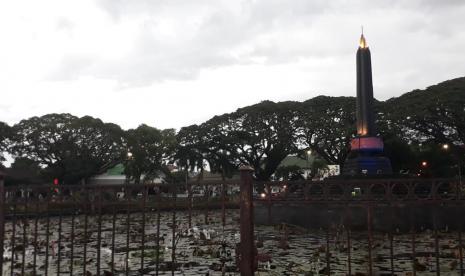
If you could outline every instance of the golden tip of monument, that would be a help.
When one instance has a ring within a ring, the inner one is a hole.
[[[360,48],[366,48],[368,47],[366,41],[365,36],[364,38],[363,32],[360,38],[359,45]]]

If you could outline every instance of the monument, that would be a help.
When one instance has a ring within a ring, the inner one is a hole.
[[[391,174],[392,170],[390,160],[384,156],[384,146],[383,141],[380,137],[376,136],[376,131],[374,122],[373,103],[373,89],[372,80],[371,57],[370,51],[367,45],[366,40],[362,31],[356,57],[357,77],[356,117],[357,136],[351,141],[349,154],[344,164],[342,175],[350,175],[354,176],[367,175],[376,175]]]

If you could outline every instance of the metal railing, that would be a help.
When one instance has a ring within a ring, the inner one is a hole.
[[[460,187],[459,181],[452,179],[409,179],[365,179],[351,180],[333,179],[322,181],[285,181],[257,183],[256,186],[263,186],[263,193],[256,195],[256,200],[263,201],[271,200],[274,201],[286,200],[310,202],[327,202],[342,201],[355,203],[356,202],[374,201],[379,203],[384,202],[407,202],[411,201],[432,202],[448,202],[452,200],[465,200],[465,192],[464,187]]]
[[[154,271],[157,275],[162,272],[178,270],[176,249],[179,238],[194,228],[193,220],[197,218],[197,225],[208,225],[212,223],[209,212],[220,212],[221,220],[214,222],[221,227],[225,226],[227,209],[238,207],[239,189],[232,184],[211,185],[207,183],[189,183],[188,185],[182,184],[109,185],[101,186],[28,186],[2,187],[0,191],[4,202],[1,202],[0,226],[2,239],[0,266],[5,273],[6,266],[10,275],[40,274],[99,275],[106,273],[117,275],[145,274]],[[180,225],[180,212],[184,226]],[[164,229],[167,224],[171,231]],[[171,236],[166,243],[168,232]]]
[[[324,236],[326,244],[324,250],[325,267],[321,271],[328,275],[338,274],[334,271],[335,250],[330,248],[330,244],[334,245],[341,242],[340,235],[344,236],[344,254],[336,254],[345,258],[344,268],[339,267],[339,274],[354,275],[354,232],[358,233],[358,240],[364,239],[364,253],[367,261],[360,271],[369,275],[406,273],[406,275],[415,275],[420,271],[428,270],[436,275],[446,272],[464,276],[463,263],[463,247],[462,234],[465,206],[465,192],[456,179],[418,179],[360,179],[354,180],[333,179],[322,181],[292,181],[255,183],[263,192],[255,194],[255,213],[260,210],[255,222],[275,225],[283,222],[303,224],[306,228],[311,228],[326,232]],[[374,253],[375,242],[374,235],[383,235],[382,242],[385,254]],[[409,249],[396,247],[396,243],[402,238]],[[401,260],[407,264],[402,271],[396,264]],[[423,240],[427,236],[431,246],[425,249]],[[420,258],[428,259],[428,269],[425,262],[420,262]],[[453,245],[443,244],[445,240]],[[444,262],[448,262],[445,269]]]
[[[354,275],[358,272],[374,275],[384,273],[393,275],[409,273],[413,275],[426,268],[436,275],[446,272],[463,275],[462,215],[465,208],[465,195],[457,180],[450,179],[404,179],[300,181],[286,182],[254,182],[250,168],[246,167],[241,170],[241,181],[196,181],[185,183],[130,185],[66,186],[24,186],[4,187],[0,180],[0,257],[0,267],[4,275],[61,275],[162,275],[186,272],[204,274],[210,271],[219,275],[253,275],[257,270],[272,275],[282,275],[283,271],[296,274],[310,272],[328,275]],[[301,268],[294,270],[297,262],[301,262]]]

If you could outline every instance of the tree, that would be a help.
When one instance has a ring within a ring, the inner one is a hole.
[[[298,107],[299,103],[295,102],[287,102],[275,103],[268,100],[258,104],[239,109],[235,112],[214,117],[200,126],[205,129],[210,150],[221,154],[218,158],[218,162],[228,163],[233,165],[244,164],[250,165],[254,168],[255,176],[258,180],[268,180],[285,157],[290,154],[298,151],[298,135],[299,131],[298,126],[299,118]]]
[[[427,177],[448,177],[452,176],[457,175],[458,171],[456,166],[458,165],[453,155],[448,152],[444,151],[441,146],[434,142],[428,142],[422,144],[419,146],[413,147],[416,159],[414,164],[415,172],[422,176]]]
[[[235,155],[226,145],[227,140],[222,140],[222,135],[220,130],[228,123],[227,121],[215,120],[219,117],[214,117],[212,120],[199,126],[195,125],[181,129],[178,134],[179,148],[179,153],[185,156],[184,160],[187,160],[191,169],[199,168],[202,174],[205,164],[208,164],[210,171],[214,173],[220,173],[223,179],[232,177],[233,173],[238,170],[239,162]]]
[[[10,168],[7,169],[7,176],[5,181],[6,185],[11,185],[40,184],[44,183],[43,176],[43,170],[38,162],[22,157],[20,157],[15,159]]]
[[[178,133],[178,141],[180,145],[178,152],[178,157],[185,156],[183,160],[190,160],[191,167],[194,163],[198,167],[203,168],[203,162],[208,163],[211,171],[220,173],[225,177],[231,176],[233,172],[237,170],[240,164],[248,164],[254,168],[256,178],[260,180],[268,180],[281,162],[287,155],[298,151],[298,108],[299,102],[287,102],[277,103],[266,101],[255,105],[239,109],[235,112],[216,116],[199,126],[195,125],[184,128]]]
[[[173,154],[176,142],[175,132],[174,129],[169,129],[161,130],[143,124],[135,129],[131,129],[126,132],[127,148],[131,155],[129,159],[127,159],[125,167],[125,174],[134,180],[136,184],[140,183],[141,177],[144,174],[146,180],[159,176],[160,172],[168,173],[168,170],[166,166],[169,159]]]
[[[433,141],[437,143],[465,144],[465,78],[460,78],[451,80],[429,87],[425,90],[415,90],[405,94],[397,98],[392,98],[384,103],[388,128],[393,129],[396,134],[410,142],[422,143],[426,141]]]
[[[203,172],[204,168],[204,164],[206,160],[209,150],[205,140],[206,136],[204,132],[204,128],[197,125],[192,125],[190,126],[181,128],[181,130],[177,133],[176,138],[177,143],[176,152],[174,158],[180,167],[184,167],[186,171],[193,171],[197,169]]]
[[[409,145],[406,141],[396,135],[392,134],[388,134],[382,135],[384,142],[384,152],[386,156],[390,159],[391,164],[393,173],[397,174],[398,173],[410,174],[415,173],[417,167],[418,161],[416,153],[413,145]]]
[[[11,129],[6,123],[0,122],[0,165],[1,163],[1,162],[5,161],[4,152],[6,152],[8,149],[8,139],[11,135]]]
[[[301,122],[304,134],[302,140],[302,142],[324,159],[331,164],[336,164],[343,165],[349,151],[349,146],[351,139],[356,135],[355,114],[355,98],[351,97],[337,97],[319,96],[303,102],[302,111]]]
[[[461,77],[431,86],[424,90],[415,90],[384,102],[381,109],[384,118],[381,122],[385,132],[400,138],[407,143],[410,150],[409,156],[391,160],[394,168],[398,162],[405,163],[405,160],[410,160],[410,171],[422,171],[423,175],[439,176],[455,175],[451,162],[462,163],[465,152],[465,108],[465,78]],[[446,158],[447,154],[439,149],[444,144],[450,144],[450,157]],[[421,160],[429,160],[429,165],[426,169],[419,167]],[[405,145],[402,153],[396,145],[397,151],[402,155],[408,152]],[[412,159],[412,151],[415,157]]]
[[[123,132],[119,126],[109,123],[104,123],[100,120],[87,116],[79,118],[69,114],[50,114],[40,117],[34,117],[24,120],[13,126],[12,144],[11,151],[15,157],[24,157],[37,162],[44,167],[45,174],[49,179],[58,178],[62,183],[73,184],[83,181],[94,175],[101,173],[120,162],[124,147]]]
[[[302,180],[304,179],[303,175],[304,173],[302,169],[297,165],[291,165],[287,166],[282,166],[277,168],[275,174],[276,179],[281,179],[285,181],[292,180]]]

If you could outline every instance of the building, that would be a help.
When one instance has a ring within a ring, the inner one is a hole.
[[[87,184],[94,185],[122,185],[128,183],[126,176],[124,173],[124,166],[123,164],[119,164],[109,169],[104,173],[90,178],[87,182]],[[150,183],[162,183],[163,181],[163,177],[159,177],[150,181]],[[141,180],[145,177],[142,175]],[[134,183],[132,180],[130,183]]]

